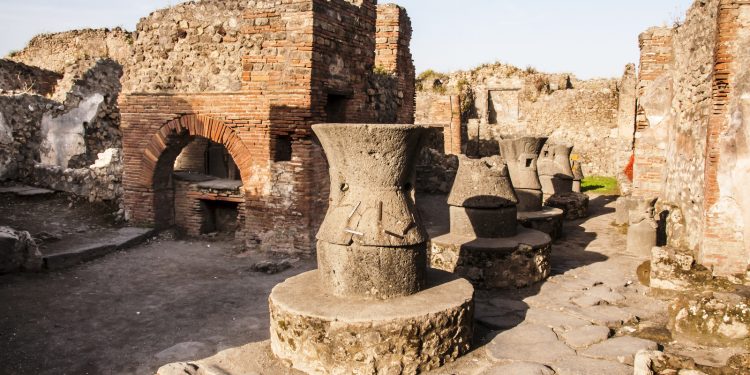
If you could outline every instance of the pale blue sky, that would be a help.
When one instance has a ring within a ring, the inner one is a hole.
[[[572,72],[581,78],[620,76],[626,63],[638,61],[637,35],[648,27],[669,24],[684,15],[693,0],[395,0],[382,2],[395,2],[407,8],[414,25],[413,52],[418,72],[430,68],[443,71],[471,68],[482,63],[500,60],[522,67],[533,66],[544,72]],[[146,16],[150,11],[180,2],[173,0],[0,0],[0,56],[21,48],[36,34],[44,32],[55,32],[84,27],[110,27],[121,26],[132,31],[140,17]]]

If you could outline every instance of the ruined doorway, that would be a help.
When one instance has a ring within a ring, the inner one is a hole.
[[[335,94],[328,94],[327,100],[325,109],[328,123],[346,123],[346,110],[349,98],[347,95]]]

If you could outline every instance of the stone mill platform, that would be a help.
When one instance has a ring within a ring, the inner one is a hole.
[[[311,271],[289,279],[272,290],[269,300],[271,315],[271,345],[274,353],[281,359],[291,361],[295,368],[310,374],[346,374],[371,373],[373,369],[378,369],[377,373],[420,373],[440,367],[448,360],[455,359],[469,350],[472,332],[473,288],[466,280],[443,271],[431,270],[427,274],[427,285],[422,291],[405,297],[383,300],[334,296],[323,287],[318,271]]]

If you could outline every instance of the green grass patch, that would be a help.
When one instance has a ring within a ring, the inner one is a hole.
[[[611,177],[595,176],[591,176],[583,178],[581,185],[581,192],[589,192],[598,194],[609,195],[619,195],[620,193],[617,182],[616,178]]]

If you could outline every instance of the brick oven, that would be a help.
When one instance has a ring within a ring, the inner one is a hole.
[[[412,31],[406,10],[392,4],[378,5],[376,0],[332,0],[246,1],[205,0],[180,5],[155,12],[140,21],[133,43],[133,55],[123,78],[123,94],[119,96],[123,130],[125,208],[131,223],[162,228],[176,226],[192,235],[220,231],[233,231],[252,248],[305,254],[313,251],[317,229],[327,207],[329,183],[325,158],[312,133],[310,125],[323,122],[413,123],[414,111],[414,70],[409,46]]]

